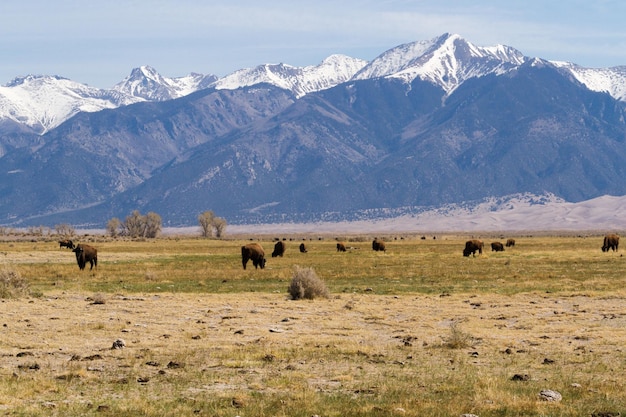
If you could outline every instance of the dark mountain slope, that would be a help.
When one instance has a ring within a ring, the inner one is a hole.
[[[424,102],[440,103],[443,91],[419,80],[413,88],[396,80],[381,80],[345,84],[325,93],[311,94],[299,100],[280,114],[199,146],[166,166],[141,185],[83,214],[94,220],[126,215],[132,209],[158,212],[171,225],[195,223],[198,213],[208,209],[227,214],[229,221],[263,221],[268,219],[303,218],[309,219],[322,213],[351,211],[355,207],[380,207],[380,196],[367,188],[368,172],[397,145],[399,128],[425,111]]]
[[[210,141],[227,132],[278,112],[293,102],[293,97],[289,92],[270,86],[234,90],[206,90],[175,100],[159,103],[145,103],[94,113],[81,113],[39,139],[40,145],[34,149],[24,146],[8,152],[0,161],[0,223],[16,217],[40,216],[52,212],[90,206],[143,182],[155,170],[193,146]]]
[[[404,181],[378,181],[378,188],[386,188],[392,196],[407,196],[394,204],[421,205],[435,205],[524,192],[552,192],[572,202],[605,194],[623,194],[626,190],[626,183],[620,180],[625,173],[626,149],[625,143],[624,106],[605,94],[592,92],[565,77],[552,66],[529,64],[506,76],[486,76],[466,82],[447,99],[444,106],[433,113],[429,123],[418,122],[419,126],[410,125],[405,129],[402,149],[380,164],[377,176],[381,179],[386,171],[391,179],[405,173]]]
[[[104,225],[111,217],[124,217],[134,210],[159,212],[167,226],[196,225],[198,213],[211,209],[232,223],[356,218],[365,211],[412,206],[434,206],[527,192],[540,194],[549,192],[573,202],[606,194],[626,195],[626,130],[624,105],[603,93],[594,93],[551,64],[536,59],[520,65],[514,71],[468,79],[446,97],[444,90],[422,80],[407,84],[389,77],[350,82],[296,100],[283,90],[265,86],[229,91],[207,91],[185,100],[129,107],[127,112],[106,112],[92,120],[74,118],[34,153],[16,151],[0,159],[0,173],[7,178],[27,177],[34,183],[39,175],[46,179],[41,185],[27,184],[28,201],[16,202],[15,197],[24,181],[0,183],[0,207],[47,207],[45,211],[89,207],[48,216],[40,216],[30,222]],[[35,167],[32,172],[19,171],[24,167]],[[6,210],[5,218],[16,212]]]

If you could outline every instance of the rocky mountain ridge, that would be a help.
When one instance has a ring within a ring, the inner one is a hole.
[[[147,65],[132,70],[130,75],[110,89],[90,87],[59,76],[33,75],[21,76],[0,87],[0,126],[3,131],[27,131],[42,135],[80,112],[94,112],[144,101],[163,101],[179,98],[206,88],[233,89],[265,83],[289,90],[298,98],[310,93],[327,89],[348,81],[388,77],[399,78],[408,83],[418,78],[440,85],[449,93],[466,80],[492,73],[502,73],[513,69],[529,59],[516,49],[502,45],[479,47],[454,34],[444,34],[434,39],[403,44],[384,52],[370,62],[342,55],[331,55],[318,65],[295,67],[284,64],[262,64],[252,68],[238,70],[221,78],[211,74],[206,75],[193,72],[186,76],[172,78],[163,76],[155,69]],[[626,101],[626,66],[610,68],[584,68],[572,63],[551,62],[569,73],[593,91],[605,91],[620,101]]]
[[[134,209],[159,212],[168,227],[195,224],[197,214],[210,208],[233,224],[270,222],[362,219],[408,207],[417,210],[524,193],[539,195],[552,194],[567,201],[582,201],[604,195],[626,195],[626,185],[620,180],[626,173],[626,104],[607,92],[592,91],[586,83],[604,88],[613,81],[612,93],[619,94],[620,68],[611,77],[538,58],[528,58],[509,46],[477,47],[456,35],[446,34],[432,40],[397,46],[368,63],[336,56],[315,68],[297,69],[284,65],[268,65],[238,73],[231,79],[174,99],[148,101],[142,97],[135,103],[96,112],[80,112],[43,136],[16,132],[0,136],[3,153],[0,159],[0,224],[57,223],[100,225],[111,217],[123,217]],[[165,83],[180,93],[194,83],[166,81],[145,67],[127,80],[126,91],[146,95]]]

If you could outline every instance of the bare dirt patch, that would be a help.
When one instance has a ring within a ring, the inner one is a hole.
[[[501,397],[497,385],[514,384],[514,375],[527,375],[527,383],[564,392],[578,392],[576,396],[623,396],[621,376],[616,373],[626,362],[626,322],[625,297],[552,296],[544,294],[498,295],[384,296],[372,294],[346,294],[326,300],[292,301],[284,294],[110,295],[103,303],[94,303],[91,294],[55,293],[42,298],[0,301],[1,322],[0,355],[0,379],[14,382],[0,392],[0,404],[5,410],[50,407],[68,408],[68,412],[83,407],[114,407],[126,397],[138,403],[157,400],[167,402],[182,398],[201,404],[209,394],[230,403],[225,408],[244,407],[252,412],[259,395],[280,395],[284,401],[294,401],[305,392],[361,398],[387,397],[399,409],[415,403],[396,394],[393,379],[406,380],[424,405],[434,393],[448,391],[446,379],[462,371],[474,379],[476,393],[447,408],[458,415],[472,407],[482,411],[538,399],[520,396],[515,400]],[[453,326],[471,336],[471,344],[460,349],[446,348]],[[121,349],[112,348],[118,338],[126,343]],[[11,390],[22,383],[21,395]],[[563,402],[572,401],[572,395],[565,395]]]

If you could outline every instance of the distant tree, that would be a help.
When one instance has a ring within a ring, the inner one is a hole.
[[[202,213],[198,216],[198,220],[201,228],[201,236],[208,238],[212,237],[214,232],[216,237],[219,238],[223,236],[227,223],[225,219],[215,216],[213,211],[209,210]]]
[[[161,216],[154,212],[149,212],[145,217],[144,237],[152,238],[156,238],[160,233],[162,229],[162,220]]]
[[[202,237],[208,238],[212,237],[213,231],[213,220],[215,216],[213,212],[209,210],[202,213],[198,216],[198,221],[200,225],[201,229],[201,233]]]
[[[133,238],[142,237],[144,236],[145,228],[145,218],[138,210],[134,210],[130,215],[125,218],[124,224],[124,228],[125,234]]]
[[[215,230],[215,234],[217,238],[219,238],[223,237],[227,224],[226,220],[222,218],[218,217],[215,217],[213,221],[213,226]]]
[[[54,226],[55,231],[57,235],[63,236],[66,237],[70,237],[75,235],[75,231],[74,227],[68,224],[64,223],[62,224],[58,224]]]
[[[106,226],[106,230],[108,234],[112,237],[116,237],[123,233],[123,227],[122,223],[120,219],[116,217],[114,217],[107,222]]]
[[[154,212],[150,212],[146,215],[142,215],[138,210],[134,210],[125,220],[123,225],[124,233],[133,238],[141,237],[156,238],[162,230],[162,221],[161,216]]]
[[[28,235],[35,236],[39,236],[50,235],[50,228],[46,226],[30,226],[27,231]]]

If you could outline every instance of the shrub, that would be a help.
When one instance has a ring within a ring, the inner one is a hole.
[[[460,330],[456,322],[450,326],[450,333],[449,337],[444,340],[444,346],[445,346],[451,349],[458,349],[467,348],[473,345],[475,339],[469,334]]]
[[[90,298],[87,299],[90,300],[91,300],[93,305],[101,305],[106,304],[106,296],[102,293],[96,293],[98,294],[94,294],[94,296]]]
[[[329,298],[329,292],[324,282],[320,279],[312,268],[301,268],[296,265],[294,272],[288,291],[293,300],[304,299],[313,299],[321,297],[325,298]]]
[[[25,279],[22,278],[18,271],[8,268],[0,270],[0,298],[18,298],[21,296],[28,295],[28,284]]]

